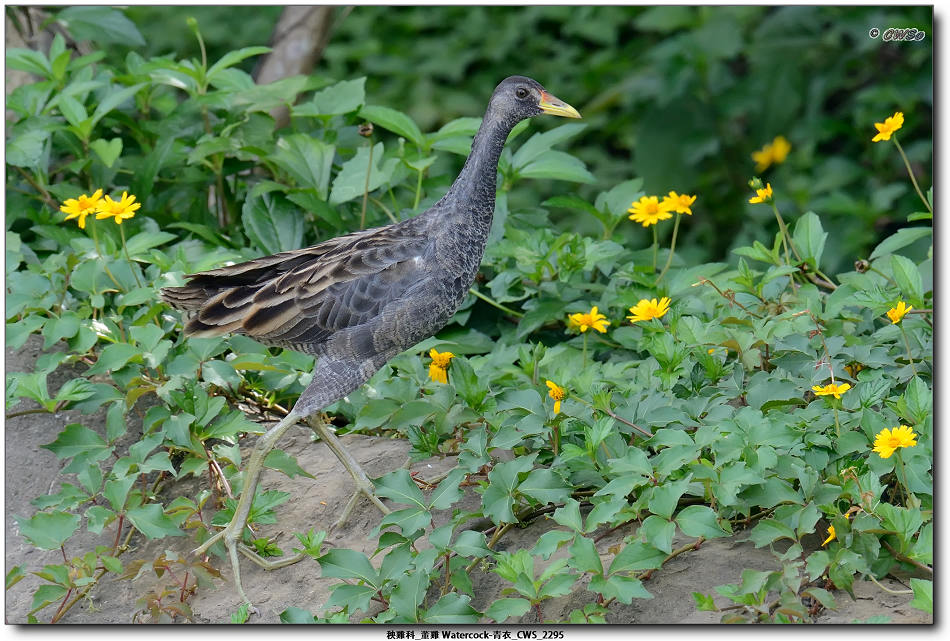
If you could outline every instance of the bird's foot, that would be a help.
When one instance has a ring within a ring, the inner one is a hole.
[[[218,541],[223,540],[231,563],[234,585],[243,603],[248,604],[248,612],[254,614],[260,614],[245,593],[240,576],[240,566],[237,553],[239,549],[250,557],[250,551],[245,551],[240,541],[244,523],[237,523],[238,519],[236,514],[234,519],[222,530],[215,534],[192,552],[196,555],[204,555],[210,547]]]
[[[391,511],[379,498],[375,493],[373,488],[364,475],[362,479],[355,474],[352,474],[357,485],[357,489],[349,499],[339,519],[329,528],[329,532],[333,532],[344,525],[350,516],[353,509],[361,496],[365,496],[381,511],[383,515],[389,515]]]

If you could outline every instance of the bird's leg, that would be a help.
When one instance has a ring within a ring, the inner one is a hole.
[[[266,456],[274,447],[284,433],[302,416],[292,411],[276,425],[258,439],[250,459],[244,471],[244,483],[239,502],[232,520],[225,528],[211,537],[194,551],[194,555],[202,555],[218,540],[223,539],[230,558],[235,586],[244,602],[251,604],[245,593],[241,582],[238,555],[239,546],[244,528],[251,509],[255,492],[263,467],[263,462]]]
[[[333,452],[350,474],[354,480],[357,488],[353,495],[348,502],[340,518],[329,528],[331,532],[345,523],[357,501],[360,494],[365,495],[385,515],[392,511],[376,496],[373,485],[359,464],[345,448],[333,432],[323,421],[319,415],[313,415],[310,422],[311,427]]]

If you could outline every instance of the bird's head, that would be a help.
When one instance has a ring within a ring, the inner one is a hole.
[[[495,89],[490,102],[489,111],[502,119],[517,122],[541,114],[547,114],[573,118],[582,118],[577,110],[546,91],[536,80],[522,76],[511,76],[502,81]]]

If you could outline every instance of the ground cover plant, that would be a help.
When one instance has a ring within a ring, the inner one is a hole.
[[[518,125],[501,157],[495,220],[479,278],[448,328],[391,361],[364,387],[326,410],[338,431],[406,438],[412,458],[449,457],[456,463],[442,478],[418,478],[401,468],[376,480],[377,492],[395,508],[371,533],[376,554],[326,546],[320,529],[297,533],[298,550],[321,576],[340,579],[327,604],[285,603],[286,622],[472,623],[513,621],[572,591],[588,590],[592,603],[559,622],[604,622],[615,603],[650,598],[647,578],[709,539],[740,534],[775,554],[774,570],[742,570],[740,582],[716,588],[729,607],[698,591],[692,608],[721,610],[723,621],[807,622],[862,581],[909,573],[914,607],[932,613],[933,459],[933,293],[929,46],[874,49],[895,72],[849,94],[847,55],[811,86],[814,111],[797,102],[768,124],[750,96],[771,96],[766,74],[783,53],[762,43],[784,27],[831,16],[840,30],[890,18],[883,12],[668,8],[637,11],[602,35],[578,30],[575,38],[613,38],[615,55],[626,23],[656,37],[644,70],[625,75],[597,56],[577,87],[609,84],[615,93],[595,98],[589,121]],[[149,570],[172,578],[166,592],[145,594],[136,621],[188,620],[190,594],[215,585],[224,556],[128,558],[131,538],[193,537],[196,545],[229,521],[241,488],[241,448],[265,430],[244,409],[275,421],[309,382],[313,358],[243,338],[184,339],[179,316],[158,300],[159,287],[183,284],[185,274],[308,244],[421,213],[444,193],[467,155],[478,119],[409,115],[403,74],[382,89],[383,56],[363,56],[365,70],[353,69],[346,37],[327,49],[328,72],[257,85],[247,69],[268,47],[209,50],[198,20],[175,23],[195,45],[195,55],[141,54],[131,44],[148,39],[120,10],[82,7],[58,11],[59,32],[46,49],[8,48],[7,66],[36,75],[7,97],[6,341],[15,350],[36,334],[46,350],[33,371],[6,372],[6,415],[107,410],[104,433],[80,422],[65,425],[46,445],[64,464],[61,483],[15,519],[21,535],[37,548],[62,551],[62,563],[8,569],[7,589],[32,572],[44,581],[34,593],[30,621],[59,621],[107,576],[129,579]],[[683,79],[656,108],[683,110],[675,154],[647,113],[636,162],[596,153],[582,141],[623,146],[632,134],[607,127],[607,107],[637,111],[635,95],[657,77]],[[460,81],[429,105],[479,105],[503,73],[476,85]],[[476,610],[470,572],[479,566],[506,581],[504,594]],[[530,549],[499,549],[511,529],[543,517],[554,524]],[[249,524],[267,527],[289,495],[262,488],[255,500]],[[509,13],[504,25],[563,24],[560,7]],[[696,72],[705,78],[699,94],[721,109],[696,121],[687,102]],[[604,559],[599,536],[632,523],[640,526]],[[277,449],[265,464],[292,477],[309,473]],[[563,59],[545,84],[573,104]],[[246,542],[266,558],[292,555],[246,530]],[[51,372],[68,365],[82,372],[53,393],[46,384]],[[192,475],[206,480],[198,495],[176,495],[175,483]],[[348,14],[342,35],[385,11]],[[85,550],[72,543],[79,531],[99,535],[102,543]],[[408,30],[415,12],[398,10],[388,20]],[[290,124],[277,128],[271,109],[287,106]],[[608,24],[611,14],[590,8],[589,25]],[[738,42],[717,40],[731,23],[740,26]],[[75,52],[70,39],[94,41],[92,53]],[[460,506],[471,489],[480,497],[476,509]],[[933,27],[913,13],[900,26]],[[811,52],[791,73],[802,82]],[[128,430],[132,414],[142,418],[142,434]],[[433,514],[450,514],[447,524],[433,527]],[[513,51],[519,40],[498,36]]]

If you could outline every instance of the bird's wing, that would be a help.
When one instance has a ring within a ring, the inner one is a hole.
[[[203,290],[206,303],[190,306],[197,312],[186,326],[187,333],[207,336],[228,332],[241,332],[266,344],[282,345],[313,353],[334,332],[364,323],[378,315],[384,307],[404,294],[407,289],[425,277],[429,271],[428,238],[420,230],[403,227],[389,227],[355,233],[328,241],[314,247],[282,253],[194,275],[188,285],[178,289],[180,299],[188,296],[180,290]]]

